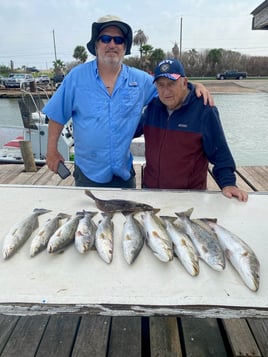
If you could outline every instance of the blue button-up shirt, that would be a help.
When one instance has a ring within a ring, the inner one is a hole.
[[[52,120],[64,125],[71,117],[73,122],[73,129],[75,148],[75,162],[86,176],[93,181],[103,183],[110,182],[114,174],[125,180],[130,179],[130,170],[133,159],[130,149],[131,141],[135,133],[143,108],[158,94],[152,76],[141,70],[123,65],[112,94],[110,95],[98,73],[97,62],[93,60],[74,68],[65,78],[61,85],[42,110]]]

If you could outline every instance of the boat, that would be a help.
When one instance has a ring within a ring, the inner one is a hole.
[[[0,163],[23,163],[23,160],[20,148],[20,141],[30,141],[35,162],[39,165],[45,164],[48,138],[48,118],[41,112],[44,105],[42,98],[38,94],[34,94],[28,91],[22,90],[22,96],[18,99],[18,103],[21,115],[23,125],[20,127],[0,127],[0,136],[1,140],[0,145]],[[58,144],[58,148],[65,161],[72,161],[74,154],[74,143],[72,131],[72,120],[70,120],[64,127],[60,136]]]

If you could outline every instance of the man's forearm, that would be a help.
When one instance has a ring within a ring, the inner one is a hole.
[[[57,150],[57,148],[58,140],[63,128],[63,125],[56,122],[52,120],[49,120],[48,129],[48,142],[47,151],[53,151]]]

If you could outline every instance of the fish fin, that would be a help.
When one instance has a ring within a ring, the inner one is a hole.
[[[84,191],[86,195],[93,199],[95,202],[96,198],[92,193],[90,190],[86,190]]]
[[[233,254],[231,251],[232,250],[226,249],[224,251],[226,257],[230,260],[230,259]]]
[[[193,207],[187,210],[188,211],[180,212],[179,213],[177,212],[174,213],[179,217],[181,217],[185,216],[189,218],[190,218],[191,215],[194,209]]]

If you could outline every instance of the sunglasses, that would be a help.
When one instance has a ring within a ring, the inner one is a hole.
[[[99,37],[98,38],[97,40],[102,42],[103,43],[107,44],[111,42],[113,40],[116,45],[120,45],[124,43],[125,41],[124,37],[118,36],[103,35]]]

